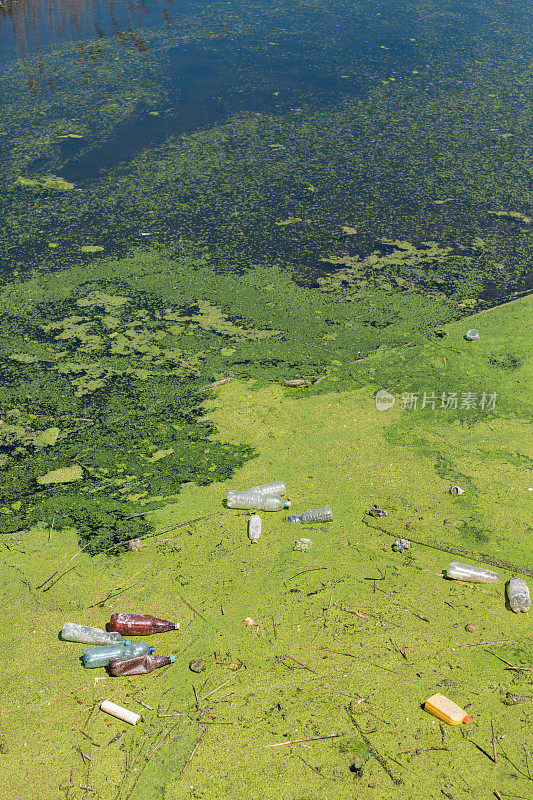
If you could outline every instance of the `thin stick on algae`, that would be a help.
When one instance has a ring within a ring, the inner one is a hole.
[[[80,553],[82,553],[89,544],[89,542],[74,554],[64,566],[68,566]],[[57,578],[45,589],[42,591],[47,591],[53,587],[58,580],[71,570],[67,570],[57,576]],[[61,563],[66,556],[64,556],[59,563]],[[43,586],[49,579],[40,585]],[[55,573],[52,574],[57,574],[57,568]],[[41,587],[36,587],[39,588]]]
[[[148,763],[151,759],[163,744],[166,740],[180,723],[179,720],[167,733],[158,743],[153,749],[145,758]]]
[[[200,698],[199,702],[202,702],[212,695],[217,691],[225,686],[229,683],[234,679],[236,678],[238,673],[236,673],[227,680],[218,686],[206,695],[201,698]]]
[[[400,778],[396,778],[390,769],[385,759],[370,742],[364,733],[360,726],[351,713],[351,706],[346,709],[352,722],[369,748],[371,752],[391,779],[396,786],[404,785],[404,781]]]
[[[180,774],[180,778],[183,775],[189,764],[192,760],[194,756],[200,745],[202,739],[208,729],[205,728],[198,740],[188,759],[183,768]]]
[[[108,600],[111,596],[113,594],[121,589],[130,581],[151,565],[148,564],[135,573],[122,584],[110,590],[105,598],[85,607],[89,609],[102,604]]]
[[[180,595],[181,600],[188,606],[190,610],[192,610],[194,614],[199,616],[202,619],[207,622],[209,621],[199,612],[194,609],[184,598]]]
[[[299,755],[297,753],[297,758],[298,758],[309,768],[318,774],[322,777],[324,777],[322,774],[321,770],[315,767],[310,764],[304,759]]]
[[[290,744],[312,741],[324,740],[328,739],[335,738],[345,735],[344,733],[335,733],[333,734],[323,735],[295,740],[289,740],[278,743],[268,745],[264,746],[265,749],[282,746]]]
[[[513,670],[520,671],[533,671],[533,668],[527,667],[518,667],[513,665],[509,662],[499,656],[495,654],[490,651],[485,650],[483,651],[491,655],[492,655],[504,663],[508,665],[508,668]]]
[[[410,537],[410,541],[416,544],[441,551],[468,558],[481,563],[486,563],[512,572],[516,572],[528,575],[533,577],[533,569],[522,567],[500,559],[495,558],[487,554],[480,553],[463,548],[459,546],[445,545],[432,541],[423,541],[414,539]],[[378,530],[390,536],[396,536],[396,533],[388,530],[378,525],[371,524],[364,516],[361,521],[368,527],[374,530]]]

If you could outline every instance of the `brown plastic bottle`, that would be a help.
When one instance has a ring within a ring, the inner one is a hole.
[[[112,615],[110,621],[106,626],[107,632],[117,632],[122,634],[126,632],[131,635],[145,636],[155,633],[179,629],[179,623],[174,623],[164,620],[158,619],[150,615],[131,614],[119,613]]]
[[[149,654],[129,659],[111,659],[107,667],[108,674],[111,676],[119,676],[130,675],[147,674],[158,668],[174,663],[176,657],[170,656],[171,657]]]

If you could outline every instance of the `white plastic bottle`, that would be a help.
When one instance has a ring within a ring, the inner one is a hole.
[[[252,487],[245,491],[263,494],[269,494],[286,495],[286,487],[284,481],[280,481],[271,483]]]
[[[252,543],[257,543],[259,537],[261,533],[261,518],[255,514],[250,517],[248,524],[248,536]]]
[[[227,500],[227,505],[229,508],[246,509],[254,509],[266,511],[277,511],[290,507],[290,501],[286,501],[282,496],[273,494],[267,495],[249,492],[241,492],[229,490]]]
[[[60,634],[62,640],[83,643],[99,645],[116,644],[120,644],[124,645],[128,643],[119,632],[109,632],[93,627],[66,622],[63,627]]]
[[[450,562],[446,572],[447,577],[452,579],[478,583],[494,583],[499,582],[500,578],[498,574],[483,568],[464,564],[457,562]]]
[[[330,521],[333,519],[332,510],[330,507],[325,507],[297,514],[289,515],[288,521],[292,523],[313,523],[317,522]]]
[[[100,709],[106,713],[131,724],[136,725],[141,719],[140,715],[107,700],[100,703]]]
[[[518,576],[514,576],[507,582],[506,591],[512,611],[516,613],[527,612],[530,610],[531,604],[529,590],[525,580]]]

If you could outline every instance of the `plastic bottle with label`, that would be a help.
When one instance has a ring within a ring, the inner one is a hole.
[[[286,501],[281,495],[271,494],[265,495],[252,492],[241,492],[229,490],[227,500],[227,505],[229,508],[270,511],[279,511],[290,507],[290,501]]]
[[[151,615],[116,613],[111,616],[110,621],[106,626],[107,632],[116,632],[123,634],[142,636],[165,632],[179,629],[179,624],[156,618]]]
[[[329,507],[322,507],[324,508],[316,509],[298,514],[289,515],[288,521],[292,523],[311,523],[329,521],[333,520],[332,509]]]
[[[98,647],[88,648],[82,653],[82,660],[84,668],[94,668],[107,666],[110,660],[115,658],[127,659],[132,658],[153,652],[155,648],[149,646],[143,642],[135,642],[127,646],[117,645],[110,645]]]
[[[129,659],[125,659],[115,658],[110,660],[106,668],[109,675],[114,677],[144,674],[147,674],[168,664],[174,663],[176,657],[148,654]]]
[[[109,632],[93,627],[66,622],[63,627],[60,634],[62,640],[74,642],[92,644],[96,645],[117,644],[125,645],[129,643],[120,633],[114,632]]]
[[[512,611],[516,613],[522,612],[527,613],[531,607],[531,601],[528,587],[524,579],[518,576],[514,576],[507,582],[506,591]]]

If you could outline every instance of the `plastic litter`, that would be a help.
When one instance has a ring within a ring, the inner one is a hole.
[[[128,659],[154,652],[154,647],[149,646],[143,642],[135,642],[127,646],[117,645],[110,645],[85,649],[82,656],[82,660],[84,668],[106,667],[111,659]]]
[[[256,543],[261,533],[261,520],[260,516],[254,514],[250,518],[248,524],[248,536],[252,543]]]
[[[404,539],[398,539],[393,543],[392,548],[393,550],[402,553],[411,548],[411,541]]]
[[[139,538],[134,538],[136,539],[129,540],[128,543],[128,550],[134,552],[146,547],[146,544]]]
[[[247,492],[250,492],[262,494],[269,494],[286,495],[286,487],[284,481],[278,481],[267,484],[255,486],[248,489]]]
[[[385,517],[387,516],[387,512],[384,510],[379,509],[375,508],[373,508],[368,511],[368,514],[374,517],[378,518]]]
[[[129,642],[123,638],[121,634],[116,632],[109,632],[93,627],[66,622],[60,633],[62,640],[67,641],[99,645],[114,644],[127,645]]]
[[[121,634],[125,634],[142,636],[165,632],[172,630],[179,630],[180,624],[156,618],[150,615],[118,613],[112,615],[109,622],[106,626],[106,630],[110,632],[117,632]]]
[[[192,659],[189,664],[189,669],[196,673],[200,673],[206,670],[206,664],[205,660],[201,659]]]
[[[140,715],[106,700],[100,704],[100,709],[106,713],[131,724],[136,725],[141,719]]]
[[[529,611],[531,607],[531,601],[528,587],[525,581],[519,576],[514,576],[506,583],[506,591],[512,611],[516,613],[525,612],[525,613]]]
[[[293,549],[295,551],[305,551],[311,549],[313,546],[313,541],[307,538],[301,538],[295,542]]]
[[[461,486],[455,485],[450,488],[450,494],[457,496],[461,495],[465,493],[465,490],[460,487]]]
[[[174,663],[176,657],[170,656],[171,657],[149,654],[129,659],[111,659],[107,667],[107,671],[110,676],[115,676],[147,674],[168,664]]]
[[[472,718],[461,708],[456,704],[444,696],[437,693],[427,699],[424,705],[424,709],[433,715],[451,725],[458,725],[470,722]]]
[[[464,338],[468,341],[475,341],[479,340],[479,332],[475,329],[469,329],[466,333]]]
[[[293,523],[313,523],[317,522],[330,521],[333,519],[332,510],[330,507],[325,507],[296,514],[288,515],[288,522]]]
[[[497,583],[500,579],[499,575],[493,572],[483,568],[468,565],[457,562],[450,562],[446,572],[446,576],[451,579],[460,580],[477,583]]]
[[[289,508],[291,504],[279,495],[273,494],[264,494],[253,492],[242,492],[230,490],[227,497],[227,505],[229,508],[246,509],[254,509],[266,511],[278,511],[284,509]]]

